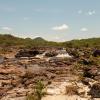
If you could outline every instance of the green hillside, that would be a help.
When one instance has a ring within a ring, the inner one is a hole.
[[[12,46],[17,46],[21,47],[19,46],[27,47],[42,46],[50,46],[48,47],[53,46],[59,46],[63,47],[61,46],[68,47],[100,47],[100,38],[93,38],[87,39],[75,40],[64,42],[58,42],[60,43],[56,42],[49,41],[42,39],[44,38],[38,37],[34,39],[28,38],[24,38],[26,39],[22,38],[16,37],[9,34],[4,34],[6,35],[0,35],[0,44],[1,48],[3,45],[3,47]]]
[[[76,40],[68,41],[63,43],[64,46],[73,47],[100,47],[100,38],[88,38],[90,39],[86,39]]]

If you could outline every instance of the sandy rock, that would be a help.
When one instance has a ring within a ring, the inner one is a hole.
[[[87,98],[82,98],[76,95],[72,96],[62,95],[56,95],[52,96],[47,96],[42,98],[42,100],[90,100]]]

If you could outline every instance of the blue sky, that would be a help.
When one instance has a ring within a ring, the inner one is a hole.
[[[8,33],[12,34],[16,36],[23,37],[25,38],[26,37],[34,38],[40,36],[38,37],[42,37],[45,39],[55,41],[65,41],[75,39],[87,38],[96,37],[100,37],[100,0],[0,0],[0,33],[3,34]]]

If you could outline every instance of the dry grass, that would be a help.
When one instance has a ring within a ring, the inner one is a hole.
[[[34,90],[34,93],[32,94],[28,94],[26,98],[26,100],[41,100],[42,98],[45,94],[45,92],[43,92],[43,90],[45,87],[43,83],[41,82],[43,81],[38,81]]]
[[[66,93],[64,94],[69,95],[78,95],[78,93],[77,86],[66,86]]]

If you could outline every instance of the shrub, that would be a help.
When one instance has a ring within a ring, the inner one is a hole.
[[[32,94],[28,94],[26,100],[41,100],[42,98],[45,94],[45,92],[43,92],[44,87],[45,88],[43,83],[40,81],[38,81],[34,90],[34,93]]]

